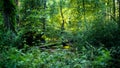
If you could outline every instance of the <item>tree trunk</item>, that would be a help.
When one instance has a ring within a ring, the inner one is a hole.
[[[115,15],[116,11],[115,0],[113,0],[113,15],[115,19],[116,17],[116,13]]]
[[[109,7],[108,6],[110,6],[110,0],[108,0],[107,5],[107,9],[108,16],[108,20],[112,19],[111,18],[110,13],[111,15],[111,7]]]
[[[4,21],[4,25],[7,30],[13,30],[11,31],[15,32],[15,7],[11,1],[9,0],[3,0],[3,15]]]
[[[42,21],[43,19],[43,32],[45,32],[46,28],[46,17],[45,19],[46,14],[44,14]],[[44,5],[44,13],[46,10],[46,0],[43,1]]]
[[[16,22],[19,23],[20,23],[20,19],[19,8],[19,0],[15,0],[16,5],[18,13],[16,15]]]
[[[117,21],[119,29],[120,31],[120,0],[117,0],[118,6],[118,17],[117,15],[118,20]]]
[[[119,28],[120,26],[120,0],[118,0],[119,8],[119,19],[118,24],[119,22]]]
[[[43,36],[45,34],[46,30],[46,12],[43,16],[42,20],[43,26]],[[46,11],[46,0],[43,0],[44,9],[43,7],[45,13]],[[44,38],[44,44],[46,42]]]
[[[84,19],[84,23],[86,21],[85,18],[85,1],[83,0],[83,11]]]
[[[17,0],[15,0],[15,1],[15,2],[17,6],[19,1]]]
[[[65,28],[64,27],[65,22],[64,17],[62,10],[62,0],[60,3],[60,11],[62,19],[61,31],[61,35],[62,34]]]

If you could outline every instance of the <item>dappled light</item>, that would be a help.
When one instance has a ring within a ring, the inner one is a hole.
[[[120,68],[120,14],[120,0],[1,0],[0,3],[0,68]]]

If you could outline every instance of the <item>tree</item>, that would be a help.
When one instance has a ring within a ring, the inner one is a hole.
[[[115,19],[116,17],[116,7],[115,4],[116,6],[115,0],[113,0],[113,15]]]
[[[118,10],[119,16],[118,20],[119,19],[118,21],[119,25],[120,28],[120,0],[118,0],[118,5],[119,9]]]
[[[84,22],[86,21],[85,18],[85,14],[86,16],[85,11],[86,11],[85,8],[85,0],[83,0],[83,12],[84,18]]]
[[[13,30],[11,31],[16,32],[15,29],[16,17],[15,19],[16,15],[16,9],[14,4],[12,0],[3,0],[3,15],[4,21],[4,25],[7,31],[8,30]]]
[[[63,6],[62,2],[63,4],[63,0],[60,0],[60,13],[62,18],[61,31],[61,35],[64,31],[65,27],[64,26],[65,22],[62,10],[63,9],[62,4]]]
[[[43,26],[43,32],[45,32],[46,28],[46,17],[45,19],[46,14],[44,14],[42,19],[43,21],[42,20]],[[44,12],[46,12],[46,7],[47,9],[46,4],[46,0],[43,1],[44,8],[43,6]]]

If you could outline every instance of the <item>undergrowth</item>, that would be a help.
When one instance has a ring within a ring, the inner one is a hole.
[[[108,62],[111,58],[110,57],[110,52],[105,49],[101,47],[102,48],[96,49],[98,48],[94,49],[94,48],[90,50],[87,50],[87,49],[83,47],[81,51],[81,52],[76,51],[74,52],[69,51],[71,50],[61,49],[50,49],[43,51],[36,47],[32,47],[28,50],[25,52],[24,53],[22,49],[18,50],[18,49],[12,47],[5,51],[0,54],[0,68],[105,68],[107,66]]]

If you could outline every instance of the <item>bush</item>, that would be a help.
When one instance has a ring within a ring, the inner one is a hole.
[[[115,46],[117,47],[112,47],[110,51],[111,53],[111,57],[112,59],[108,61],[110,62],[108,66],[112,68],[119,68],[120,66],[120,55],[119,57],[120,53],[120,46]]]
[[[81,39],[84,44],[87,44],[85,42],[87,41],[88,42],[92,45],[98,47],[102,44],[107,48],[109,49],[114,46],[119,46],[120,45],[119,38],[120,40],[119,35],[119,31],[118,24],[116,22],[112,21],[105,21],[100,18],[100,19],[95,20],[97,21],[91,22],[91,24],[92,26],[89,25],[89,28],[85,30],[83,30],[81,35],[83,35]]]
[[[22,29],[18,31],[18,34],[15,39],[16,39],[16,47],[18,47],[20,49],[25,47],[26,46],[37,46],[42,44],[46,42],[44,35],[45,37],[45,35],[46,34],[41,31],[37,31],[41,29],[36,30],[32,29],[34,30],[30,29],[29,30],[25,28],[28,28],[26,27],[25,27],[23,28]]]

